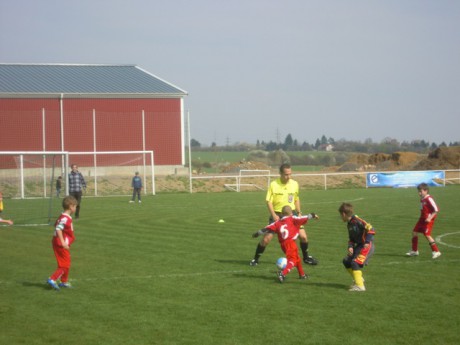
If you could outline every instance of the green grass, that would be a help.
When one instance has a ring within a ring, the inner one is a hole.
[[[441,211],[434,229],[434,236],[441,236],[441,257],[433,262],[428,244],[421,237],[419,258],[407,258],[403,255],[410,247],[411,230],[418,217],[419,205],[416,189],[358,189],[302,192],[303,210],[317,212],[322,219],[307,225],[312,255],[320,261],[318,267],[304,266],[311,277],[306,281],[297,280],[294,270],[282,285],[276,281],[274,261],[282,255],[277,240],[272,241],[257,267],[248,266],[257,242],[249,235],[266,224],[267,216],[263,192],[239,193],[162,194],[144,198],[142,204],[128,204],[129,198],[84,198],[80,220],[75,222],[76,240],[72,248],[73,265],[70,274],[74,289],[56,292],[45,286],[44,281],[56,269],[51,244],[52,229],[48,227],[0,227],[0,344],[190,344],[247,345],[294,344],[459,344],[460,299],[459,284],[460,240],[460,187],[432,188]],[[351,280],[340,262],[346,251],[346,229],[336,211],[342,201],[352,201],[359,215],[373,224],[376,229],[376,253],[364,271],[367,290],[364,294],[347,292]],[[24,207],[33,209],[35,200],[25,200]]]

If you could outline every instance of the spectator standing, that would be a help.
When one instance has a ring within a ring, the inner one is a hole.
[[[59,199],[60,195],[60,194],[62,186],[62,178],[63,177],[59,176],[56,181],[56,195]]]
[[[79,218],[80,211],[80,207],[81,203],[83,190],[86,190],[86,183],[82,174],[78,171],[78,167],[76,164],[72,164],[71,167],[72,170],[69,174],[69,195],[73,196],[77,201],[77,205],[75,213],[75,219]]]

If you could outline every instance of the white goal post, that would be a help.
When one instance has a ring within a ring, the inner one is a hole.
[[[245,169],[241,169],[236,177],[236,184],[224,184],[224,186],[227,190],[239,192],[241,191],[241,187],[256,188],[254,189],[263,190],[268,189],[270,184],[270,170]],[[265,179],[267,183],[266,188],[261,186]]]
[[[139,172],[143,181],[143,187],[144,194],[155,194],[155,185],[154,158],[153,151],[123,151],[89,152],[47,151],[0,151],[0,190],[3,195],[4,208],[2,216],[6,219],[10,218],[14,220],[14,224],[24,226],[49,224],[50,220],[57,216],[61,210],[61,202],[63,197],[69,194],[68,177],[71,164],[76,163],[85,179],[87,185],[86,196],[131,196],[133,191],[131,182],[135,172]],[[61,189],[57,188],[58,176],[60,183]]]

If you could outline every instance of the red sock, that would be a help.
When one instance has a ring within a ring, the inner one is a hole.
[[[417,251],[418,249],[418,236],[413,236],[412,239],[412,251]]]
[[[286,276],[291,270],[294,266],[294,262],[292,262],[292,261],[288,259],[288,260],[287,264],[285,268],[282,272],[282,274]]]
[[[439,250],[436,243],[435,242],[431,242],[433,243],[430,243],[430,248],[431,246],[432,251],[436,252],[440,251]]]
[[[63,273],[60,279],[62,283],[63,282],[67,282],[68,281],[69,269],[70,268],[63,268]]]
[[[299,274],[299,276],[301,276],[305,275],[301,261],[299,260],[296,266]]]
[[[61,276],[65,273],[64,270],[65,269],[59,268],[53,273],[53,275],[49,278],[55,281],[59,280]]]

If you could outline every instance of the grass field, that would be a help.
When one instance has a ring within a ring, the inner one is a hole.
[[[453,186],[430,190],[441,209],[434,231],[443,255],[433,262],[428,244],[421,237],[419,258],[407,258],[403,254],[410,249],[411,230],[419,215],[419,200],[415,189],[359,189],[302,192],[303,210],[317,212],[322,219],[308,224],[311,253],[320,261],[318,267],[304,266],[311,277],[306,281],[298,280],[294,270],[283,285],[276,280],[274,263],[281,254],[279,244],[274,239],[264,254],[258,267],[248,266],[257,244],[250,234],[265,225],[267,218],[263,192],[232,193],[162,194],[144,198],[142,204],[128,204],[129,198],[84,198],[80,219],[75,222],[76,241],[72,248],[73,265],[70,276],[74,288],[57,292],[48,288],[44,282],[55,269],[55,261],[51,246],[52,229],[48,227],[0,227],[0,344],[166,344],[268,345],[305,344],[460,344],[459,327],[460,311],[460,187]],[[347,238],[345,225],[340,220],[337,209],[342,201],[352,201],[359,215],[373,224],[377,231],[375,255],[364,271],[367,291],[363,293],[347,292],[351,280],[340,262],[346,251]],[[33,208],[35,200],[25,200],[24,208]]]

